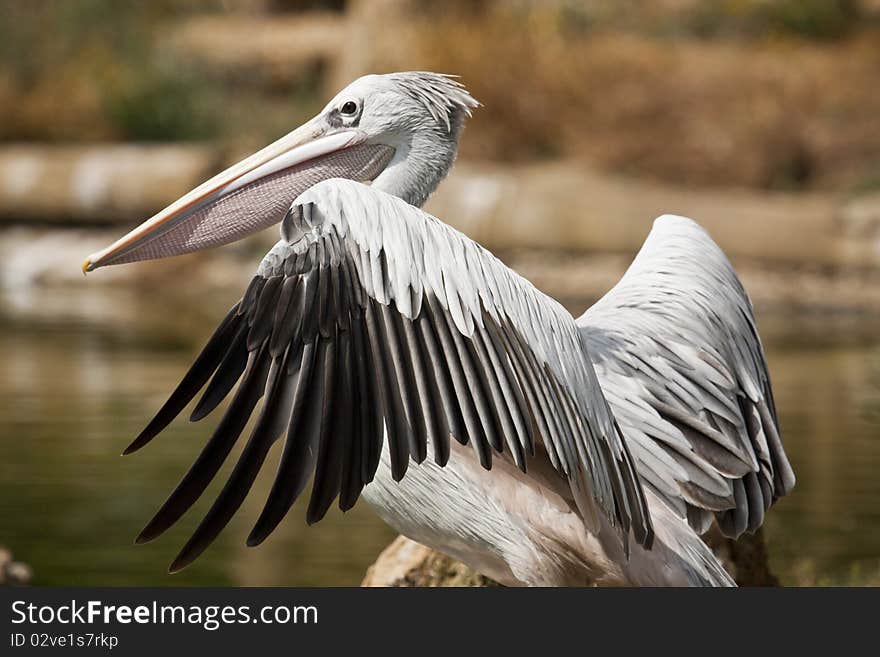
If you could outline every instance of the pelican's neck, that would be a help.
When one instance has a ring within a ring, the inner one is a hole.
[[[413,206],[420,207],[426,201],[446,175],[454,162],[457,149],[457,134],[450,135],[438,130],[421,130],[401,139],[395,146],[395,153],[389,164],[373,182],[373,186],[388,193],[401,198]]]

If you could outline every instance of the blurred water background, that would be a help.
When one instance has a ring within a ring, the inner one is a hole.
[[[275,232],[212,253],[104,270],[82,279],[79,261],[225,165],[295,127],[319,109],[335,90],[362,73],[423,68],[458,73],[483,105],[465,131],[460,164],[429,208],[439,216],[478,239],[577,314],[617,280],[659,213],[684,212],[704,223],[731,257],[754,301],[767,352],[785,443],[798,476],[798,487],[767,516],[766,531],[772,566],[785,584],[880,584],[880,215],[880,3],[872,0],[663,0],[658,2],[361,0],[194,0],[142,3],[1,0],[0,33],[0,543],[32,566],[37,585],[121,584],[354,585],[393,535],[363,503],[308,529],[300,504],[264,546],[249,550],[243,542],[272,482],[270,466],[224,534],[195,565],[172,578],[164,570],[208,506],[203,502],[164,538],[142,547],[131,541],[192,461],[214,420],[176,423],[144,451],[126,459],[118,455],[164,400],[225,309],[235,301]]]

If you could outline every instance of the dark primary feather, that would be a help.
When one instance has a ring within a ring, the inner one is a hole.
[[[187,473],[154,517],[136,538],[139,543],[151,540],[162,533],[179,519],[197,500],[219,470],[245,426],[263,391],[268,370],[268,360],[261,354],[253,354],[240,386],[210,439]]]
[[[241,321],[235,334],[230,341],[227,351],[199,401],[190,416],[190,420],[194,422],[202,419],[212,412],[229,393],[241,376],[245,369],[248,361],[248,352],[245,346],[249,327],[245,321]]]

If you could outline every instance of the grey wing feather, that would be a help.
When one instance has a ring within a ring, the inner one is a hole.
[[[193,561],[219,533],[241,505],[276,439],[285,438],[275,484],[247,542],[257,545],[273,531],[312,477],[312,491],[306,519],[311,523],[321,519],[337,496],[342,510],[350,508],[377,470],[383,439],[388,441],[392,474],[399,481],[411,465],[426,458],[428,441],[440,466],[450,457],[449,438],[472,446],[480,463],[489,470],[495,454],[506,452],[523,471],[541,439],[556,468],[569,479],[575,499],[585,513],[604,512],[627,540],[630,531],[642,545],[650,546],[653,534],[645,499],[632,457],[602,394],[582,337],[570,314],[463,235],[401,200],[350,181],[332,180],[313,187],[296,200],[282,223],[282,240],[268,253],[244,296],[227,317],[170,400],[129,451],[147,444],[207,384],[206,402],[199,405],[198,418],[208,414],[239,383],[223,419],[202,454],[141,535],[140,541],[157,537],[191,507],[214,478],[262,398],[258,420],[227,483],[172,567],[175,571]]]
[[[576,321],[590,348],[601,386],[639,464],[644,481],[677,513],[686,518],[698,532],[706,531],[715,516],[723,532],[734,537],[759,527],[768,506],[791,490],[796,480],[781,442],[768,372],[750,301],[727,258],[704,230],[689,219],[669,215],[658,218],[645,244],[620,282]]]

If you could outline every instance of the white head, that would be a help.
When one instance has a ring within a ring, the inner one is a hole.
[[[235,241],[280,221],[294,199],[317,182],[337,176],[370,183],[415,205],[422,205],[444,177],[454,161],[464,120],[478,104],[458,82],[450,76],[424,72],[408,72],[360,77],[334,97],[318,115],[289,134],[205,182],[114,243],[86,259],[82,270],[90,271],[101,266],[176,255]]]
[[[423,72],[409,72],[365,76],[352,83],[331,100],[319,116],[325,118],[329,126],[341,129],[358,129],[368,136],[366,143],[390,146],[396,151],[387,166],[374,180],[374,185],[417,206],[422,205],[446,174],[454,161],[464,120],[478,104],[455,79],[445,75]]]

